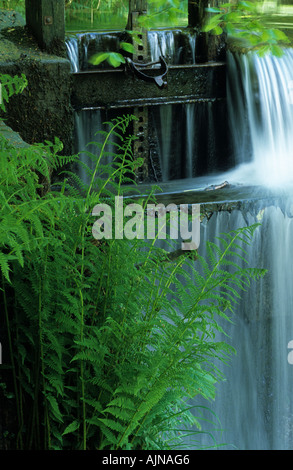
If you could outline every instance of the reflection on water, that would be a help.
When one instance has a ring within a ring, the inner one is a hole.
[[[128,17],[128,1],[114,0],[99,0],[97,7],[92,8],[85,6],[73,1],[70,6],[66,8],[66,27],[67,31],[82,31],[101,30],[112,29],[123,30],[126,28]],[[188,22],[187,15],[187,1],[181,0],[176,13],[171,13],[165,8],[162,9],[162,13],[158,13],[156,5],[149,1],[148,4],[148,12],[152,17],[152,27],[162,27],[187,26]]]

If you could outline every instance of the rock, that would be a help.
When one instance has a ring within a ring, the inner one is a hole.
[[[0,9],[0,31],[7,28],[19,27],[19,26],[23,27],[26,23],[25,19],[23,18],[21,14],[17,12],[12,10],[8,10]]]

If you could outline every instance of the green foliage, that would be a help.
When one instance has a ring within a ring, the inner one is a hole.
[[[196,262],[185,253],[171,262],[164,248],[143,240],[94,240],[92,208],[105,200],[114,206],[114,195],[126,195],[126,185],[141,162],[132,156],[132,143],[135,138],[127,133],[134,116],[124,116],[109,123],[98,157],[87,153],[96,162],[94,171],[84,165],[90,177],[90,183],[87,187],[76,174],[67,173],[62,188],[44,192],[44,185],[53,170],[78,158],[58,156],[59,142],[17,150],[2,140],[0,195],[0,267],[2,275],[2,303],[4,307],[14,377],[16,410],[18,420],[17,447],[27,449],[171,449],[182,444],[180,432],[190,432],[191,426],[196,426],[195,437],[202,431],[197,407],[191,408],[187,401],[201,395],[208,400],[215,399],[217,382],[222,378],[214,364],[215,357],[226,362],[234,350],[227,344],[219,319],[230,321],[234,304],[243,289],[247,289],[251,281],[263,275],[263,270],[239,267],[237,261],[245,262],[245,247],[250,241],[257,226],[242,228],[221,237],[217,244],[208,242],[208,259],[199,256]],[[101,166],[109,142],[115,147],[112,168]],[[216,341],[217,332],[224,337]]]
[[[184,9],[185,2],[181,0],[168,0],[167,2],[162,0],[150,0],[148,3],[148,14],[140,15],[138,19],[138,23],[141,28],[150,29],[163,21],[168,27],[178,25],[178,18],[186,13]],[[124,54],[117,51],[115,52],[104,51],[93,55],[89,60],[89,63],[96,66],[105,61],[107,61],[110,66],[116,68],[125,63]],[[133,44],[126,42],[121,42],[120,47],[122,50],[132,54],[136,52]],[[141,44],[138,31],[127,31],[127,33],[131,35],[132,40],[137,44]]]
[[[187,2],[180,0],[148,0],[148,13],[145,15],[141,15],[138,20],[141,27],[148,29],[153,27],[158,24],[168,25],[168,27],[174,26],[178,26],[178,22],[180,17],[186,16],[186,12]]]
[[[271,53],[277,56],[283,56],[283,51],[281,45],[290,43],[289,39],[284,32],[278,29],[268,27],[262,19],[262,15],[259,11],[259,6],[258,2],[242,1],[235,3],[225,3],[218,7],[206,8],[207,12],[210,13],[203,30],[212,34],[219,35],[224,32],[232,36],[244,39],[250,48],[255,48],[260,56],[262,56],[267,53]]]
[[[10,97],[16,94],[21,94],[24,89],[27,85],[27,80],[24,74],[21,74],[21,76],[15,76],[13,77],[7,74],[0,74],[0,81],[1,87],[0,92],[0,108],[5,112],[5,105],[9,100]]]
[[[118,67],[126,62],[124,57],[121,53],[117,52],[100,52],[90,57],[89,62],[91,64],[96,66],[105,61],[106,61],[112,66],[115,68]],[[120,49],[129,53],[134,53],[135,51],[133,44],[125,42],[121,42],[119,45]]]

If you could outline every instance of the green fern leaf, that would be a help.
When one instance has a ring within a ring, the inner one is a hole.
[[[80,423],[76,420],[75,420],[66,427],[62,434],[62,436],[67,435],[65,434],[73,433],[79,429],[80,427]]]

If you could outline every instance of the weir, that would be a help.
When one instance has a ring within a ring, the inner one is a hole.
[[[135,155],[144,157],[145,165],[139,180],[143,182],[165,181],[203,174],[208,169],[224,169],[228,166],[228,129],[226,125],[226,64],[222,61],[214,61],[203,63],[194,63],[194,36],[176,31],[151,31],[148,35],[148,49],[152,60],[156,61],[161,54],[165,54],[168,67],[166,78],[167,86],[161,89],[154,83],[148,83],[134,75],[130,68],[112,70],[107,67],[97,70],[88,65],[89,43],[93,43],[91,53],[112,47],[113,36],[118,43],[117,35],[97,34],[90,33],[68,38],[66,42],[71,64],[73,83],[72,103],[80,123],[81,115],[87,124],[79,124],[88,128],[93,140],[100,121],[107,121],[106,115],[113,115],[113,110],[121,114],[129,111],[140,119],[135,131],[140,135],[135,150]],[[149,73],[155,76],[160,73],[158,67],[150,66],[143,69],[144,73]],[[187,137],[194,126],[199,128],[194,138],[200,134],[200,142]],[[181,64],[183,56],[188,57],[188,64]],[[174,137],[174,143],[170,145],[169,135]],[[226,159],[220,158],[223,153],[227,155]],[[82,151],[82,147],[77,147],[75,151]],[[99,115],[104,117],[97,117],[97,122],[92,118]],[[191,157],[192,151],[197,159]],[[180,120],[174,119],[175,114]],[[179,155],[186,161],[182,162]]]
[[[201,204],[202,217],[199,253],[205,256],[205,241],[216,240],[222,233],[256,223],[260,224],[252,244],[246,247],[246,265],[266,268],[268,272],[264,279],[244,293],[235,308],[235,314],[230,325],[223,322],[223,329],[228,333],[228,342],[237,350],[229,365],[218,364],[226,378],[217,389],[216,399],[212,404],[200,399],[194,402],[196,416],[204,420],[203,431],[193,440],[186,437],[186,443],[192,449],[215,448],[247,450],[291,450],[293,443],[292,395],[293,383],[293,369],[289,361],[290,345],[293,335],[292,263],[289,255],[293,241],[292,135],[293,131],[292,82],[293,78],[292,49],[287,49],[282,58],[268,56],[261,58],[254,54],[227,53],[227,125],[231,139],[225,171],[215,160],[209,162],[207,148],[201,153],[197,148],[205,142],[215,151],[220,148],[220,161],[223,166],[223,149],[216,140],[221,118],[215,118],[215,108],[209,100],[199,106],[196,100],[190,102],[185,95],[177,108],[175,103],[149,107],[158,141],[156,166],[162,192],[157,195],[159,201],[166,204],[177,203]],[[142,184],[139,189],[147,194],[150,185]],[[207,129],[207,138],[204,130],[201,125]],[[177,131],[174,139],[174,127]]]
[[[113,110],[121,114],[130,112],[138,117],[138,123],[134,123],[134,133],[139,136],[139,141],[134,144],[135,155],[144,159],[144,165],[136,177],[139,182],[152,182],[165,181],[203,174],[208,169],[224,169],[229,166],[228,157],[224,160],[219,156],[227,154],[228,139],[226,122],[226,79],[225,46],[223,41],[199,32],[203,19],[202,3],[189,8],[189,28],[182,28],[147,31],[139,27],[137,19],[147,11],[147,2],[130,1],[128,27],[135,30],[139,28],[141,43],[133,43],[137,49],[136,53],[127,61],[125,66],[115,69],[103,64],[97,68],[89,62],[90,57],[99,52],[112,51],[119,51],[119,42],[132,39],[128,33],[119,31],[74,34],[67,37],[66,44],[71,66],[73,86],[72,95],[72,105],[78,117],[75,123],[89,129],[92,139],[98,129],[93,116],[97,116],[97,122],[106,121],[108,115],[113,116]],[[201,142],[194,142],[188,138],[189,146],[185,151],[186,134],[190,133],[190,124],[198,127],[197,135],[201,134]],[[176,125],[172,115],[180,116],[183,125]],[[167,136],[177,135],[176,143],[171,144]],[[214,127],[214,118],[223,124]],[[201,126],[204,121],[209,123],[207,128]],[[196,161],[190,156],[193,151],[196,155]],[[183,163],[177,158],[180,153],[183,157]],[[80,151],[84,149],[77,146],[74,151]],[[81,124],[81,119],[85,119],[87,124]],[[89,162],[84,154],[81,158]]]

